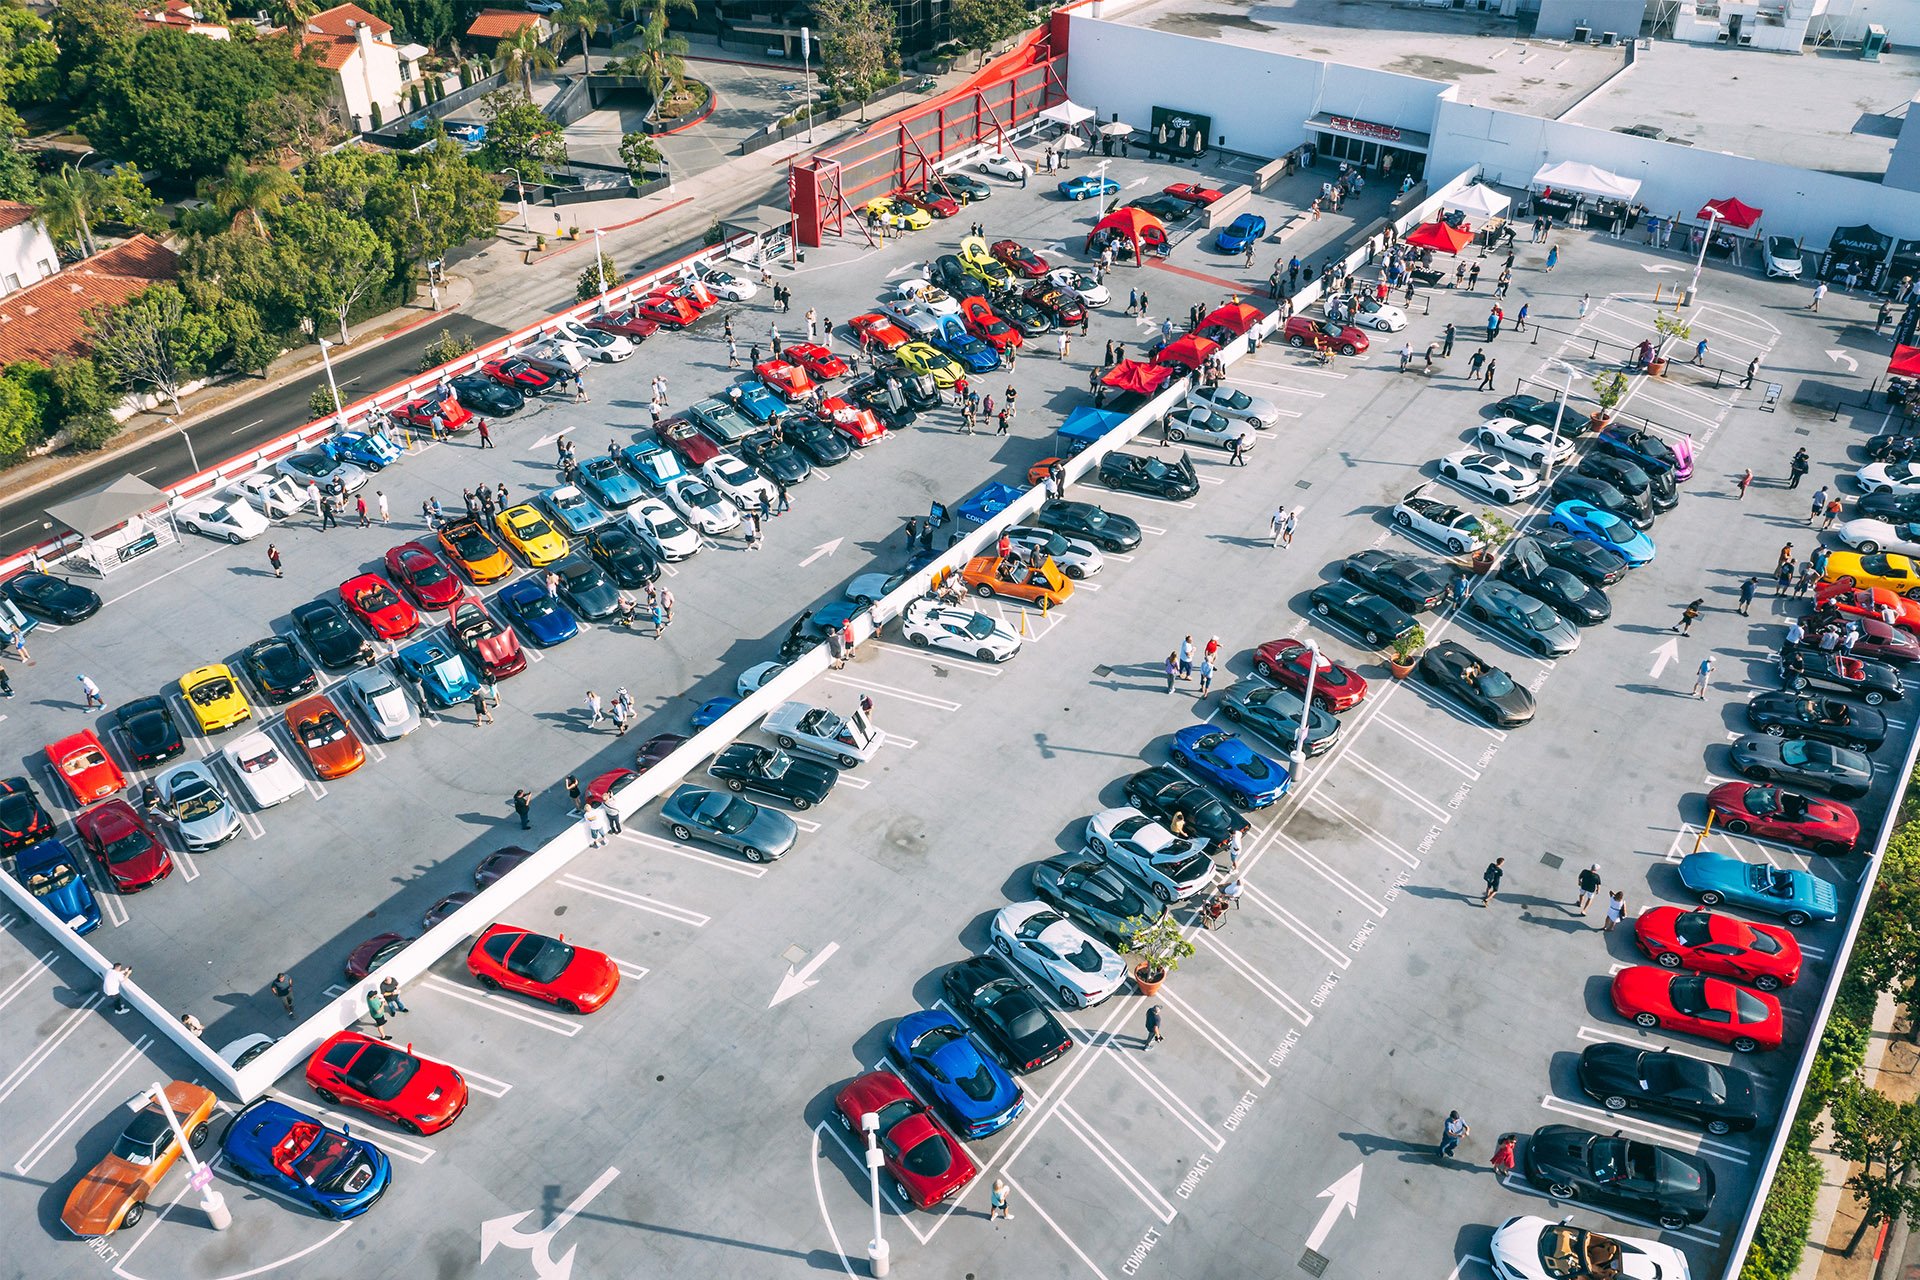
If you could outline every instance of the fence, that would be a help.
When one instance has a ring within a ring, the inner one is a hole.
[[[482,98],[505,84],[505,72],[495,72],[466,87],[449,93],[440,100],[390,122],[378,130],[369,131],[362,135],[366,140],[391,149],[405,149],[419,144],[420,132],[413,129],[413,122],[444,117]]]

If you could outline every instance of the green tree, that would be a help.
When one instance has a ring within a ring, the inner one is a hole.
[[[514,34],[497,42],[492,63],[494,70],[503,72],[508,83],[518,78],[525,97],[531,102],[533,92],[533,77],[535,73],[555,69],[558,64],[554,54],[541,42],[537,25],[530,22]]]
[[[620,156],[632,179],[637,183],[644,181],[647,174],[655,170],[663,160],[663,154],[660,148],[648,134],[641,132],[629,132],[622,135],[619,151]]]
[[[58,52],[57,73],[59,85],[67,102],[86,105],[106,80],[118,76],[131,60],[142,30],[133,15],[133,7],[122,0],[65,0],[51,12],[50,21]]]
[[[104,379],[92,357],[82,357],[58,360],[47,374],[50,393],[47,413],[49,427],[64,433],[70,446],[82,452],[100,448],[118,433],[120,424],[111,413],[119,398]]]
[[[656,104],[682,83],[685,75],[684,56],[690,48],[685,40],[669,31],[665,7],[657,4],[640,25],[633,40],[623,47],[632,52],[626,61],[631,73],[640,78],[648,95]]]
[[[168,398],[176,414],[180,413],[179,388],[207,371],[223,339],[211,317],[189,307],[183,293],[171,283],[151,287],[119,307],[92,316],[94,361],[112,383],[127,390],[152,390]]]
[[[349,147],[316,156],[301,167],[298,179],[306,192],[327,204],[355,216],[366,217],[369,199],[377,193],[390,189],[398,180],[399,162],[395,153],[381,149]]]
[[[457,338],[449,329],[443,329],[426,346],[422,355],[420,371],[424,372],[455,360],[473,349],[474,343],[470,334],[463,333]]]
[[[52,37],[51,25],[16,0],[0,0],[0,100],[18,106],[48,101],[58,93],[58,49]]]
[[[96,251],[92,228],[95,217],[95,201],[101,185],[96,174],[67,164],[57,173],[44,176],[39,183],[39,197],[36,208],[50,235],[57,243],[77,248],[82,257],[91,257]]]
[[[551,167],[566,163],[567,156],[561,128],[518,90],[502,88],[481,100],[488,131],[486,141],[479,154],[490,171],[497,172],[513,167],[530,182],[542,179]]]
[[[303,316],[309,315],[302,283],[303,266],[294,250],[277,239],[267,241],[246,231],[224,228],[216,234],[190,238],[183,252],[180,287],[196,310],[217,315],[223,302],[242,303],[251,308],[266,331],[283,336],[295,332]]]
[[[339,410],[331,387],[328,383],[322,382],[315,385],[310,392],[309,401],[309,410],[310,418],[316,421],[335,415]]]
[[[256,308],[242,301],[223,299],[216,312],[218,323],[226,339],[224,362],[236,371],[255,374],[264,377],[270,363],[285,350],[285,343],[266,329]]]
[[[621,276],[613,260],[603,253],[597,251],[595,263],[581,270],[576,282],[576,302],[584,301],[607,291],[621,282]]]
[[[1852,1077],[1839,1085],[1829,1103],[1834,1154],[1860,1167],[1845,1182],[1864,1212],[1847,1251],[1851,1257],[1870,1226],[1920,1214],[1920,1188],[1910,1185],[1907,1178],[1920,1154],[1920,1105],[1898,1103]]]
[[[158,200],[131,164],[118,165],[108,174],[97,179],[93,193],[94,227],[110,225],[158,236],[165,233],[169,224]]]
[[[587,74],[592,75],[590,40],[593,33],[608,23],[610,15],[604,0],[563,0],[562,7],[554,17],[555,26],[564,34],[573,34],[578,36]]]
[[[319,11],[319,6],[311,0],[272,0],[264,7],[270,19],[277,25],[290,30],[299,29]]]
[[[289,205],[276,229],[301,269],[306,309],[316,320],[325,317],[336,323],[341,344],[348,342],[348,321],[361,301],[393,280],[393,251],[365,222],[309,199]]]
[[[16,377],[14,368],[9,368],[0,379],[0,456],[13,457],[23,454],[42,439],[46,433],[41,406],[22,380]]]
[[[951,36],[965,46],[979,49],[983,64],[990,47],[1024,30],[1030,23],[1022,0],[952,0],[949,9],[949,23]]]
[[[285,200],[299,191],[300,185],[284,170],[275,165],[251,167],[238,157],[230,157],[221,177],[203,182],[202,193],[209,198],[215,209],[237,229],[243,226],[262,238],[269,238],[266,218],[279,212]]]
[[[878,0],[814,0],[814,11],[819,27],[823,73],[830,88],[844,100],[863,99],[898,79],[899,57],[892,8]],[[860,119],[865,119],[863,104]]]
[[[25,152],[21,150],[16,138],[0,130],[0,200],[8,200],[20,203],[37,203],[39,198],[38,178]],[[7,114],[4,109],[0,107],[0,114]]]

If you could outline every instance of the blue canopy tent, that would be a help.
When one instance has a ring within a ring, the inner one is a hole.
[[[1059,457],[1071,457],[1089,447],[1110,430],[1125,421],[1128,415],[1123,412],[1096,408],[1090,405],[1083,405],[1072,412],[1056,431]]]
[[[1020,498],[1026,490],[998,482],[990,482],[944,514],[949,515],[963,529],[975,528],[986,523]],[[941,523],[936,519],[936,527]]]

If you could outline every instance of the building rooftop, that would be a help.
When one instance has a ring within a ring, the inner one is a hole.
[[[539,15],[528,11],[484,9],[474,19],[465,33],[473,37],[487,39],[502,39],[513,35],[525,27],[540,21]]]
[[[33,220],[36,215],[33,206],[9,201],[0,201],[0,231],[5,231]]]
[[[336,71],[345,65],[358,47],[357,28],[364,25],[377,40],[390,36],[392,26],[356,4],[343,4],[318,13],[303,26],[300,33],[300,42],[303,49],[318,46],[321,50],[321,64]],[[383,39],[383,43],[391,45],[390,39]]]
[[[156,283],[173,279],[178,273],[178,256],[154,239],[140,235],[0,300],[0,367],[29,360],[47,364],[59,357],[79,355],[89,348],[90,328],[85,319],[86,312],[119,305]]]

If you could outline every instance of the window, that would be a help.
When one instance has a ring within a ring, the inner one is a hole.
[[[0,293],[6,293],[14,291],[21,287],[21,281],[18,275],[9,273],[0,278]]]
[[[41,273],[43,277],[56,274],[57,270],[57,265],[52,259],[43,259],[36,264],[37,268]]]

